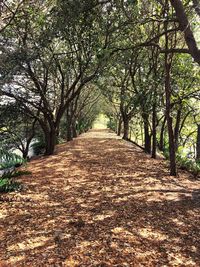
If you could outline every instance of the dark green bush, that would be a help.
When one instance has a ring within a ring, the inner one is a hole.
[[[23,164],[26,161],[23,158],[18,155],[14,153],[9,152],[2,149],[0,149],[0,170],[8,169],[9,168],[13,167],[17,167]]]
[[[41,140],[37,141],[37,142],[32,144],[31,146],[33,149],[35,155],[39,155],[44,153],[45,149],[45,142],[42,140]]]
[[[189,158],[180,151],[182,150],[179,150],[176,156],[176,159],[177,165],[180,169],[189,171],[191,173],[195,176],[198,176],[200,173],[200,162],[197,162]],[[165,150],[163,152],[164,157],[167,159],[169,159],[169,151],[166,147]]]
[[[107,124],[107,127],[112,130],[115,131],[116,131],[117,127],[116,120],[115,120],[112,118],[110,118]]]
[[[2,179],[3,178],[8,178],[9,179],[17,177],[24,175],[29,175],[32,173],[29,171],[24,171],[18,170],[20,171],[14,171],[14,172],[3,175]]]
[[[169,149],[167,147],[162,151],[165,158],[168,159],[169,159]]]
[[[17,191],[21,190],[22,187],[20,183],[16,182],[15,183],[12,179],[6,178],[1,178],[0,181],[0,193],[5,193],[10,192]]]
[[[200,163],[193,161],[195,160],[189,159],[186,157],[182,157],[182,156],[178,154],[176,158],[177,160],[178,167],[181,169],[186,170],[190,172],[195,176],[198,176],[200,173]]]
[[[13,173],[10,173],[3,175],[4,176],[0,178],[0,193],[3,193],[17,191],[21,190],[22,186],[20,183],[14,181],[13,178],[20,177],[18,176],[24,175],[28,175],[32,173],[28,171],[17,171]]]

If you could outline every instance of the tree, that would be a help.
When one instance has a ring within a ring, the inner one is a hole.
[[[67,2],[60,1],[58,5],[51,7],[50,2],[40,5],[24,4],[20,12],[15,18],[15,23],[5,31],[4,38],[10,34],[10,29],[12,28],[11,40],[9,45],[3,46],[4,52],[1,56],[3,62],[1,71],[2,73],[1,81],[2,86],[1,93],[16,100],[28,113],[38,121],[44,132],[46,143],[46,154],[48,155],[53,153],[59,131],[59,127],[61,119],[65,111],[70,108],[70,103],[79,95],[84,86],[94,79],[102,69],[108,56],[106,51],[109,45],[109,40],[113,30],[107,22],[107,15],[109,12],[98,6],[92,9],[88,9],[87,3],[81,2],[74,5],[71,1]],[[91,5],[95,2],[91,0]]]
[[[196,148],[197,146],[196,151],[197,152],[196,159],[198,161],[200,161],[200,124],[198,124],[197,133],[197,143]]]
[[[13,21],[21,6],[24,1],[24,0],[10,1],[2,0],[0,3],[0,19],[1,17],[0,26],[0,33],[2,33]]]
[[[200,50],[197,45],[197,42],[194,36],[188,17],[184,8],[184,6],[181,0],[170,0],[170,2],[174,9],[176,13],[177,18],[179,23],[179,27],[182,32],[184,33],[184,37],[189,50],[189,52],[196,62],[200,65]],[[194,5],[197,6],[198,2],[196,1],[195,0]],[[200,9],[196,8],[196,12],[197,11]]]
[[[1,127],[0,131],[1,147],[3,147],[8,150],[11,149],[19,149],[21,152],[24,159],[28,158],[28,154],[31,142],[35,135],[35,130],[36,120],[32,118],[27,114],[23,112],[15,102],[13,102],[13,103],[1,105],[0,108],[1,117],[0,118],[0,123]]]
[[[158,145],[161,150],[169,149],[170,159],[170,171],[172,175],[176,175],[176,154],[180,153],[181,147],[188,148],[189,143],[196,144],[197,133],[195,128],[199,123],[199,113],[196,106],[198,99],[199,67],[186,55],[190,53],[198,64],[199,50],[195,38],[198,13],[198,1],[183,1],[177,0],[129,1],[113,0],[97,1],[72,0],[44,1],[40,0],[36,2],[26,1],[2,2],[1,11],[3,15],[3,22],[0,26],[1,35],[0,40],[0,95],[8,97],[8,107],[14,101],[20,107],[20,111],[28,118],[35,123],[36,128],[41,128],[44,134],[46,146],[46,155],[52,154],[56,144],[60,138],[66,137],[70,141],[81,132],[90,128],[100,109],[98,101],[106,106],[103,109],[110,119],[110,126],[120,135],[123,128],[123,138],[127,140],[134,136],[151,156],[155,158]]]

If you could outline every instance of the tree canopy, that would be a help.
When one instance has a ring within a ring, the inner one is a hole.
[[[123,131],[123,138],[127,140],[131,139],[155,158],[158,150],[169,156],[171,175],[176,175],[177,154],[185,154],[198,162],[200,153],[199,133],[200,123],[200,91],[199,84],[200,76],[199,67],[200,63],[199,36],[200,19],[199,12],[199,1],[163,0],[144,1],[140,0],[93,0],[87,1],[75,0],[22,1],[2,1],[0,5],[1,22],[0,27],[0,78],[1,118],[0,133],[2,144],[9,140],[23,152],[23,156],[27,157],[32,138],[41,139],[47,156],[54,153],[55,145],[65,139],[70,140],[91,127],[98,114],[103,113],[110,118],[110,126],[120,135]]]

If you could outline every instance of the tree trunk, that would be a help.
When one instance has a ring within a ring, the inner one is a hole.
[[[73,135],[72,122],[72,116],[69,111],[69,109],[67,109],[67,116],[66,114],[67,118],[67,141],[71,141],[73,139]]]
[[[179,132],[180,126],[181,116],[181,112],[182,108],[180,107],[177,112],[176,121],[175,127],[174,129],[174,133],[175,147],[175,151],[179,150],[178,149],[179,143]]]
[[[200,124],[198,125],[197,134],[197,138],[196,153],[197,153],[196,158],[197,161],[200,161]]]
[[[124,127],[123,138],[124,140],[128,140],[129,132],[129,119],[128,118],[124,118],[123,121]]]
[[[145,124],[144,127],[144,137],[145,141],[144,139],[145,145],[145,152],[150,154],[151,152],[151,137],[149,133],[149,129],[148,125]]]
[[[121,135],[122,125],[122,119],[120,116],[118,123],[117,135],[120,136]]]
[[[151,137],[149,133],[149,122],[148,120],[149,116],[148,114],[144,112],[142,115],[143,119],[144,127],[144,148],[145,152],[151,154]]]
[[[50,131],[46,132],[45,133],[45,142],[46,146],[45,155],[52,155],[54,152],[55,147],[56,143],[56,133],[55,129],[51,129]]]
[[[72,123],[72,130],[73,138],[76,138],[77,136],[76,122],[74,120]]]
[[[177,18],[179,23],[180,30],[184,33],[185,40],[189,50],[189,52],[195,61],[200,65],[200,50],[198,49],[197,42],[195,38],[189,22],[188,18],[184,9],[184,8],[183,4],[181,0],[170,0],[171,4],[173,7],[176,13]]]
[[[69,141],[73,140],[73,134],[71,124],[68,124],[67,127],[67,141]]]
[[[24,149],[23,150],[23,158],[26,159],[28,158],[28,155],[30,144],[34,136],[34,133],[29,139],[28,138]]]
[[[156,103],[154,103],[153,106],[152,122],[152,132],[153,138],[152,142],[153,140],[152,145],[152,158],[156,158]]]
[[[25,149],[22,154],[23,159],[27,159],[28,153]]]
[[[159,148],[161,151],[164,151],[164,135],[166,120],[166,115],[163,121],[160,133]]]
[[[57,140],[57,130],[53,121],[48,120],[45,118],[43,122],[43,120],[39,120],[40,125],[43,131],[45,139],[45,155],[52,155],[54,152],[55,147]]]
[[[168,57],[166,53],[165,58],[165,87],[166,105],[166,114],[168,131],[169,143],[169,148],[170,166],[170,175],[175,176],[176,176],[177,173],[176,168],[176,161],[175,144],[174,139],[173,126],[171,114],[170,115],[171,109],[171,100],[170,102],[171,94],[170,73],[170,66],[168,63]]]
[[[176,158],[175,145],[173,127],[173,120],[171,116],[171,77],[170,75],[173,57],[173,54],[170,54],[166,52],[165,55],[164,59],[165,75],[165,88],[166,108],[166,115],[168,132],[169,144],[169,149],[170,169],[170,175],[172,176],[176,176],[177,172],[176,167]],[[169,37],[167,32],[165,35],[165,47],[166,51],[168,50],[170,42]],[[164,15],[168,16],[169,14],[169,8],[167,0],[166,3],[166,14]],[[167,19],[164,23],[164,28],[166,32],[168,28],[168,22]]]

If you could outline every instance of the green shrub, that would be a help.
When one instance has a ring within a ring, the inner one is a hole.
[[[200,173],[200,162],[195,162],[194,160],[187,158],[186,153],[183,153],[182,147],[181,149],[180,147],[176,156],[176,159],[177,165],[180,169],[189,171],[190,172],[195,176],[198,176]],[[169,148],[168,150],[167,146],[163,152],[164,157],[167,159],[169,159]]]
[[[29,175],[32,173],[29,171],[23,171],[19,170],[21,171],[15,171],[11,173],[5,174],[4,174],[2,178],[4,178],[5,180],[5,178],[9,179],[18,177],[24,175]]]
[[[17,167],[23,164],[26,161],[23,158],[18,155],[14,153],[9,152],[2,149],[0,149],[0,170],[8,169],[9,168],[13,167]]]
[[[6,178],[1,178],[0,181],[0,191],[1,193],[5,193],[14,191],[18,191],[21,190],[22,187],[20,183],[16,182],[15,183],[12,179]]]
[[[41,140],[37,141],[37,142],[32,144],[31,146],[33,149],[35,155],[39,155],[44,153],[45,149],[45,142],[42,140]]]
[[[163,150],[163,154],[166,159],[169,159],[169,149],[167,147]]]
[[[180,169],[186,170],[190,172],[195,176],[198,176],[200,173],[200,163],[193,161],[195,160],[189,159],[186,157],[182,157],[179,153],[176,158],[177,160],[177,164]]]
[[[12,179],[18,177],[22,175],[28,175],[32,173],[28,171],[17,171],[13,173],[10,173],[3,175],[4,176],[0,178],[0,193],[5,193],[10,192],[17,191],[21,190],[22,186],[20,183],[16,182]]]
[[[115,131],[117,129],[117,125],[116,120],[113,119],[113,118],[109,118],[111,119],[107,122],[107,127],[112,130]]]

